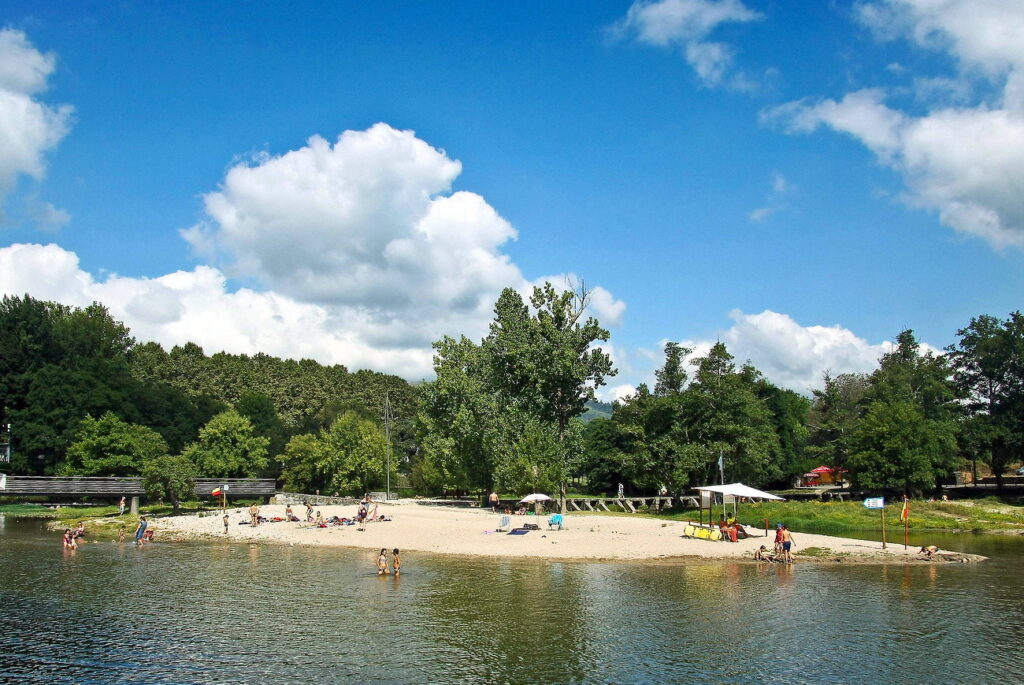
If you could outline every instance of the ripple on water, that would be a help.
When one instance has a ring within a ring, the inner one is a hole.
[[[355,679],[390,682],[729,682],[733,681],[842,683],[926,680],[1021,681],[1024,673],[1016,659],[1004,660],[992,645],[1017,645],[1024,640],[1024,602],[1015,590],[1024,545],[1006,548],[991,562],[970,567],[777,565],[713,564],[690,566],[469,559],[408,553],[402,578],[376,576],[373,551],[236,544],[91,545],[67,555],[35,523],[7,523],[0,535],[0,681],[92,683],[335,682]]]

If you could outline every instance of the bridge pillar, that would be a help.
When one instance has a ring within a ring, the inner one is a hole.
[[[139,496],[132,496],[130,504],[130,513],[133,515],[137,515],[139,510]]]

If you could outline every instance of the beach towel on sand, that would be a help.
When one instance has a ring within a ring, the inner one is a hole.
[[[531,531],[526,529],[518,528],[519,529],[514,529],[508,532],[508,535],[524,535]]]

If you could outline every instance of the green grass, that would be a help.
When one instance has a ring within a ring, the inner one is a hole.
[[[43,505],[30,503],[13,503],[11,504],[0,504],[0,515],[9,515],[14,517],[33,518],[49,518],[53,517],[54,511]]]
[[[788,501],[740,504],[738,508],[740,522],[752,528],[762,528],[766,518],[770,529],[778,523],[785,523],[790,529],[830,533],[839,533],[849,531],[871,531],[880,529],[880,511],[865,509],[861,502]],[[909,527],[914,530],[966,531],[1020,530],[1024,533],[1024,507],[1018,502],[1007,502],[992,498],[960,502],[934,502],[912,501],[910,505]],[[681,521],[697,521],[700,514],[697,509],[658,514],[635,514],[664,520]],[[902,528],[899,518],[902,504],[894,504],[886,507],[886,528]],[[616,515],[603,512],[586,512],[587,516]],[[715,507],[716,520],[722,509]]]
[[[847,556],[850,554],[845,552],[839,553],[829,549],[820,547],[809,547],[802,550],[799,550],[793,555],[798,556],[814,558],[834,557],[843,556]]]
[[[8,504],[0,505],[0,514],[22,517],[47,518],[53,520],[47,525],[51,530],[60,531],[66,528],[74,528],[80,521],[86,525],[86,540],[115,540],[120,530],[124,529],[126,538],[131,536],[137,527],[140,515],[144,515],[153,519],[174,514],[171,505],[158,503],[141,506],[139,515],[128,514],[118,515],[118,507],[114,505],[88,506],[62,506],[58,509],[51,509],[41,504]],[[220,510],[208,502],[182,502],[181,514],[207,514],[214,515]],[[231,508],[248,507],[254,500],[237,500],[229,503]]]

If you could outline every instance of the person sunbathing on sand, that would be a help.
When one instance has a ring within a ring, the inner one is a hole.
[[[922,546],[918,554],[924,554],[928,560],[933,558],[934,554],[938,552],[939,548],[937,546],[932,545],[928,546]]]

